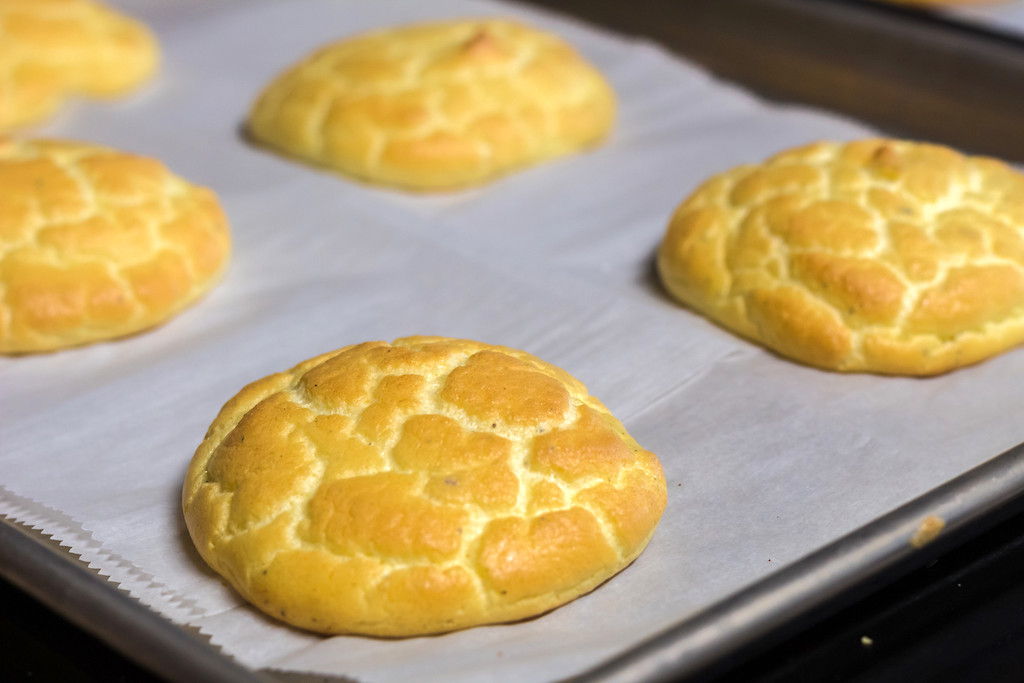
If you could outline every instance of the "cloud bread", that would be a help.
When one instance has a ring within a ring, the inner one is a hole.
[[[174,176],[158,161],[84,143],[64,141],[0,142],[0,353],[46,351],[130,334],[160,323],[204,294],[217,280],[226,263],[230,247],[227,221],[213,193]]]
[[[183,509],[188,528],[202,557],[256,607],[290,624],[319,632],[401,636],[421,635],[531,617],[574,599],[615,574],[637,557],[652,535],[666,503],[666,485],[659,461],[631,438],[618,420],[571,375],[520,350],[434,336],[348,346],[250,384],[224,406],[190,463],[183,488]]]
[[[601,75],[560,38],[508,20],[460,20],[443,23],[417,24],[365,34],[324,47],[274,80],[253,105],[248,124],[252,137],[289,154],[376,183],[422,190],[452,189],[481,183],[516,169],[597,144],[612,127],[615,111],[615,94]]]
[[[819,143],[782,153],[761,164],[740,167],[710,179],[676,210],[657,255],[658,270],[667,289],[676,298],[724,326],[797,361],[831,370],[913,375],[933,375],[979,361],[1024,341],[1024,176],[997,160],[963,155],[938,145],[879,139],[845,143]]]
[[[158,60],[158,47],[150,31],[142,24],[89,0],[0,0],[0,132],[45,118],[69,95],[103,97],[119,95],[137,86],[152,74]]]

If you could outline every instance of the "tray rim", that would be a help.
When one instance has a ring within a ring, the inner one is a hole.
[[[966,534],[975,535],[996,523],[999,512],[1015,500],[1024,499],[1024,441],[1002,453],[814,551],[679,622],[664,631],[578,675],[564,680],[598,683],[637,681],[670,681],[699,673],[788,623],[804,618],[855,588],[887,575],[890,581],[929,562]],[[919,545],[911,542],[924,520],[934,516],[946,523],[934,540]]]
[[[670,681],[698,674],[785,625],[804,618],[851,591],[888,574],[890,581],[930,561],[966,533],[973,535],[994,524],[1001,509],[1024,496],[1024,444],[1017,445],[841,537],[687,617],[667,629],[585,671],[561,680],[585,683],[605,683],[637,681]],[[59,535],[47,536],[13,516],[0,516],[0,575],[58,613],[153,672],[173,681],[269,681],[264,670],[252,670],[90,571],[61,545]],[[924,519],[935,515],[946,523],[934,541],[918,545],[910,543]],[[346,680],[342,677],[317,675],[317,680]]]

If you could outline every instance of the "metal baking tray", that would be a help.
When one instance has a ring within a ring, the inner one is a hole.
[[[957,21],[947,16],[888,4],[880,0],[756,0],[634,0],[628,3],[594,2],[587,0],[526,0],[533,4],[563,10],[597,24],[623,33],[647,36],[719,75],[772,98],[814,105],[846,114],[898,135],[927,139],[1012,161],[1024,162],[1024,137],[1020,130],[1020,113],[1024,108],[1024,36]]]
[[[646,35],[708,67],[712,72],[775,98],[796,100],[840,111],[892,131],[944,142],[977,152],[991,152],[1012,160],[1024,160],[1024,137],[1019,134],[1019,114],[1024,108],[1024,41],[967,27],[932,16],[847,0],[690,0],[686,4],[663,0],[635,0],[631,4],[590,0],[530,0],[624,32]],[[963,537],[979,531],[1024,497],[1024,447],[1023,443],[713,605],[651,639],[571,679],[582,681],[673,680],[708,670],[756,643],[765,643],[800,621],[805,624],[859,592],[922,564]],[[242,668],[203,639],[155,614],[89,571],[50,540],[10,520],[0,519],[0,574],[126,655],[169,680],[270,680],[278,674]],[[935,541],[921,546],[910,542],[928,517],[940,518],[945,526]]]
[[[822,618],[865,591],[920,566],[956,543],[989,527],[1024,499],[1024,443],[1000,455],[698,613],[653,638],[570,679],[582,683],[642,681],[670,681],[706,672],[741,653],[750,654],[790,631],[796,623]],[[244,669],[201,638],[154,613],[86,569],[46,538],[0,517],[0,574],[85,630],[92,632],[118,651],[165,678],[176,681],[273,681],[276,673]],[[923,521],[930,518],[942,519],[944,526],[934,541],[916,544]]]

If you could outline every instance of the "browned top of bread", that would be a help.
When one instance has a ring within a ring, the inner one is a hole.
[[[833,370],[928,375],[974,363],[1024,341],[1024,176],[997,160],[965,156],[942,146],[890,140],[866,140],[843,144],[820,143],[782,153],[761,164],[739,167],[709,180],[676,210],[657,256],[664,285],[675,297],[723,325],[803,363]]]
[[[0,142],[0,354],[50,350],[129,334],[157,324],[196,299],[214,284],[226,263],[230,247],[227,222],[212,191],[192,185],[170,173],[159,161],[93,145],[68,141]]]
[[[251,384],[223,407],[196,453],[186,475],[182,498],[187,525],[202,557],[256,607],[291,624],[320,632],[410,636],[524,618],[549,610],[593,588],[631,562],[649,541],[667,500],[664,476],[656,456],[640,448],[608,410],[569,374],[519,350],[433,336],[347,346]]]
[[[273,81],[256,101],[249,118],[249,130],[256,139],[292,155],[374,182],[414,189],[448,189],[481,183],[521,167],[596,144],[611,129],[615,108],[614,93],[601,75],[560,38],[508,20],[460,20],[407,26],[365,34],[323,47]]]
[[[69,95],[113,96],[134,88],[149,77],[156,67],[158,50],[154,37],[144,25],[119,14],[92,0],[0,0],[0,132],[45,118]]]

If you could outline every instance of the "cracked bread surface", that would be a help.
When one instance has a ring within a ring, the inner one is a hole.
[[[146,26],[91,0],[0,0],[0,133],[50,116],[67,96],[110,97],[120,95],[136,87],[149,78],[157,66],[158,50],[156,40]]]
[[[211,190],[196,187],[169,172],[159,161],[91,144],[57,140],[0,141],[0,353],[47,351],[127,335],[157,325],[203,295],[220,277],[231,249],[227,220]]]
[[[708,180],[676,209],[656,257],[661,280],[673,297],[729,329],[800,362],[828,370],[930,376],[980,361],[1024,342],[1024,175],[991,158],[969,157],[942,146],[898,140],[871,139],[844,143],[822,142],[778,154],[762,164],[742,166]]]
[[[666,504],[666,483],[658,458],[640,447],[600,402],[569,374],[524,352],[471,341],[436,337],[409,337],[389,343],[369,342],[330,352],[250,384],[223,407],[187,469],[182,498],[187,526],[201,556],[251,603],[275,618],[312,631],[398,637],[428,634],[526,618],[548,611],[594,588],[633,561],[649,541]]]
[[[417,190],[446,190],[479,184],[520,168],[596,145],[612,128],[616,108],[614,92],[599,72],[559,37],[512,21],[491,19],[415,24],[363,34],[322,48],[275,79],[262,93],[250,112],[248,128],[252,138],[287,154],[370,182]]]

